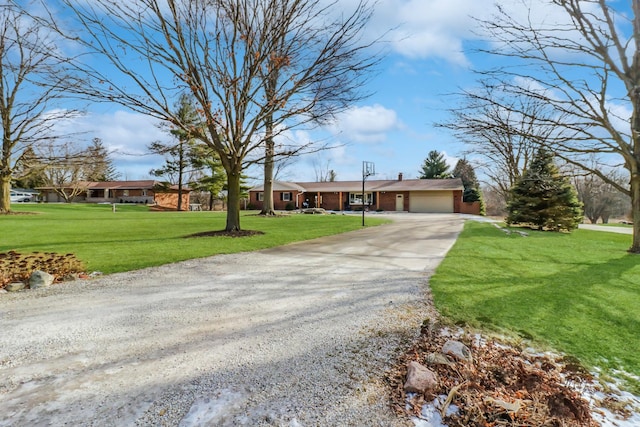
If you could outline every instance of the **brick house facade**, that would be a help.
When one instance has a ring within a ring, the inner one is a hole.
[[[97,203],[129,203],[154,205],[166,209],[177,209],[178,203],[178,186],[167,186],[155,180],[140,180],[138,181],[116,181],[94,182],[81,182],[72,188],[83,190],[73,198],[72,202]],[[41,202],[61,202],[65,200],[51,187],[39,187]],[[186,211],[189,207],[189,197],[191,190],[187,188],[182,188],[182,209]]]
[[[444,212],[459,213],[467,209],[462,202],[463,186],[460,178],[431,180],[419,179],[411,179],[403,180],[401,173],[397,180],[365,180],[364,199],[363,203],[362,181],[306,182],[286,182],[276,181],[273,186],[274,206],[276,210],[311,208],[317,207],[329,210],[361,210],[363,206],[370,210],[420,212]],[[249,190],[249,203],[252,208],[262,209],[263,193],[262,185]]]

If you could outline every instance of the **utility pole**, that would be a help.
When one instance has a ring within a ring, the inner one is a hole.
[[[365,227],[365,184],[366,178],[375,174],[375,166],[373,162],[363,161],[362,172],[362,226]]]

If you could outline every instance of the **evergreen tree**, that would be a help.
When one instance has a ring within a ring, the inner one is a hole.
[[[479,188],[479,182],[476,176],[474,168],[471,165],[465,158],[461,158],[457,163],[452,172],[452,176],[456,178],[461,178],[463,185],[465,189]]]
[[[158,177],[167,177],[170,184],[178,186],[178,203],[177,210],[182,211],[182,195],[184,180],[184,175],[189,163],[190,156],[189,151],[194,143],[194,135],[203,125],[202,121],[194,104],[193,97],[187,94],[182,94],[176,104],[175,116],[180,122],[180,126],[172,128],[169,133],[175,137],[176,143],[165,144],[160,142],[154,142],[149,145],[149,150],[154,153],[165,155],[165,163],[161,168],[149,170],[151,174]]]
[[[464,157],[457,162],[451,175],[455,178],[461,178],[464,187],[463,198],[463,202],[480,202],[480,212],[483,216],[485,213],[485,206],[480,187],[474,168],[471,165]]]
[[[507,224],[530,224],[535,226],[540,230],[547,229],[555,231],[565,230],[569,231],[577,228],[583,217],[582,206],[578,199],[577,193],[567,177],[562,176],[558,168],[554,163],[552,152],[541,148],[536,154],[527,170],[512,189],[508,206],[508,216],[506,220]]]
[[[213,203],[215,199],[219,197],[226,183],[226,175],[221,162],[216,152],[206,145],[202,143],[197,143],[192,145],[189,154],[190,158],[190,162],[194,169],[192,181],[189,185],[193,190],[205,192],[209,193],[209,210],[213,210]]]
[[[118,179],[120,175],[115,168],[113,161],[110,157],[110,154],[100,138],[94,138],[91,145],[86,149],[84,154],[86,158],[86,170],[84,174],[83,179],[87,181],[99,181],[97,182],[113,181]]]
[[[435,150],[429,152],[427,157],[424,161],[420,171],[420,179],[444,179],[450,177],[449,166],[446,162],[443,154]]]
[[[45,185],[46,179],[44,175],[44,170],[47,166],[38,157],[32,147],[27,147],[16,162],[15,168],[13,174],[13,187],[18,188],[26,188],[31,189]]]

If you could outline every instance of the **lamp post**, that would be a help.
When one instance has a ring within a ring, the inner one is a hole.
[[[375,166],[373,162],[363,161],[362,170],[362,226],[365,227],[365,182],[366,178],[375,174]]]

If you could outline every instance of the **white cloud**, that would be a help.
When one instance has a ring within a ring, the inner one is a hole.
[[[342,139],[354,142],[382,142],[386,140],[388,132],[402,128],[402,124],[398,118],[395,111],[378,104],[375,104],[370,106],[354,107],[341,114],[337,119],[329,128],[332,133],[341,135]]]
[[[171,137],[157,125],[161,124],[158,120],[142,114],[118,110],[110,113],[91,113],[62,123],[58,126],[67,133],[71,131],[87,145],[94,138],[100,138],[111,155],[117,170],[126,178],[133,179],[148,177],[150,169],[161,165],[163,161],[162,157],[150,154],[146,146],[155,141],[168,141]]]
[[[389,42],[393,51],[410,59],[423,59],[431,57],[441,58],[448,62],[464,66],[468,65],[468,61],[463,51],[463,40],[476,38],[473,31],[477,24],[473,17],[480,18],[493,11],[494,0],[379,0],[375,5],[375,11],[371,24],[368,28],[370,39],[381,38]],[[345,2],[341,1],[341,5],[352,1]]]

